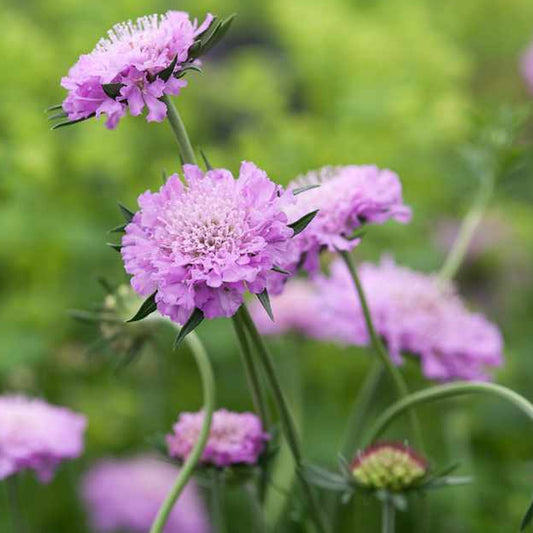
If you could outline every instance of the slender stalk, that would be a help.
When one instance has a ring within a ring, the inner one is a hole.
[[[479,188],[471,207],[462,222],[459,231],[452,247],[447,256],[439,274],[439,279],[441,283],[454,278],[466,255],[470,244],[478,227],[482,220],[485,211],[492,195],[494,187],[494,173],[490,173],[486,178],[481,180]]]
[[[240,346],[243,363],[245,370],[249,387],[251,392],[254,407],[262,422],[263,427],[267,428],[269,424],[266,401],[263,389],[261,383],[259,373],[252,355],[241,316],[240,310],[233,316],[232,320],[235,332]]]
[[[480,382],[457,382],[433,387],[414,393],[398,401],[382,413],[373,426],[368,437],[369,444],[376,440],[394,419],[405,411],[409,410],[418,405],[451,397],[475,393],[485,393],[494,395],[501,399],[506,400],[522,411],[533,421],[533,405],[525,398],[512,390],[497,384]]]
[[[168,121],[172,129],[178,144],[183,163],[186,164],[196,164],[196,158],[184,124],[177,109],[168,95],[164,95],[161,99],[165,104],[167,108],[167,115]]]
[[[15,533],[25,533],[27,530],[23,518],[22,509],[19,496],[19,485],[17,475],[13,475],[8,477],[6,481],[9,507],[11,512],[13,531]]]
[[[375,330],[370,311],[363,288],[354,263],[351,258],[348,252],[341,251],[340,254],[346,264],[356,288],[363,312],[366,324],[372,344],[382,363],[386,371],[389,375],[396,389],[398,398],[405,398],[409,393],[407,385],[401,373],[393,363],[383,343]],[[409,419],[412,429],[413,436],[417,446],[421,453],[425,452],[420,425],[415,413],[409,413]]]
[[[394,505],[391,498],[387,496],[383,499],[382,504],[382,527],[381,529],[382,533],[395,533],[395,510]]]
[[[323,532],[330,531],[322,514],[315,492],[306,479],[303,470],[303,456],[300,447],[299,439],[294,422],[283,392],[280,385],[271,357],[244,303],[239,310],[240,316],[250,336],[252,342],[255,346],[279,412],[282,428],[296,465],[297,474],[306,497],[308,501],[310,513],[318,531]]]
[[[223,483],[221,479],[221,472],[216,469],[214,469],[212,473],[211,495],[212,515],[212,520],[216,533],[225,533],[226,529],[225,524],[225,520],[223,498]]]
[[[204,347],[202,343],[196,334],[192,332],[186,338],[197,364],[201,378],[203,390],[204,405],[203,407],[204,417],[201,430],[197,441],[193,449],[187,458],[181,469],[175,484],[160,508],[156,517],[150,529],[150,533],[161,533],[172,509],[183,490],[190,479],[207,443],[215,404],[215,385],[211,363]]]
[[[253,516],[254,531],[258,533],[266,533],[266,526],[264,512],[263,508],[261,504],[260,496],[254,484],[248,484],[245,489],[249,497],[251,509]]]

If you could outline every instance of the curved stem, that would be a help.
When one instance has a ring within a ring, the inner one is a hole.
[[[197,364],[200,374],[203,388],[204,406],[203,405],[204,416],[202,427],[197,442],[180,470],[177,480],[160,508],[156,517],[150,529],[150,533],[161,533],[172,509],[181,493],[192,476],[195,468],[201,457],[203,451],[207,443],[215,404],[215,386],[213,373],[210,361],[205,349],[195,332],[191,332],[186,338]]]
[[[303,471],[303,456],[300,447],[299,439],[294,422],[281,387],[270,355],[244,303],[240,310],[240,315],[253,343],[255,346],[278,409],[281,421],[282,429],[294,459],[299,480],[308,502],[310,513],[318,531],[325,532],[329,530],[324,519],[315,493],[305,477]]]
[[[342,251],[339,252],[345,263],[349,271],[357,291],[363,312],[368,331],[372,344],[384,367],[394,384],[397,394],[399,398],[405,398],[409,393],[407,385],[401,373],[393,363],[387,351],[375,329],[365,294],[354,263],[351,258],[348,252]],[[410,413],[409,417],[414,439],[420,452],[424,453],[424,446],[419,421],[414,413]]]
[[[168,95],[164,95],[161,99],[165,104],[167,108],[167,117],[178,144],[183,164],[196,164],[196,158],[184,124],[176,108],[171,99]]]
[[[395,529],[395,510],[394,505],[391,498],[387,496],[383,499],[382,504],[382,527],[381,529],[382,533],[394,533]]]
[[[448,254],[440,271],[439,276],[441,283],[454,278],[466,255],[470,244],[478,227],[482,220],[483,216],[493,192],[494,184],[494,175],[492,174],[481,180],[478,191],[471,207],[462,222],[456,238],[451,249]]]
[[[376,440],[380,435],[396,417],[405,411],[424,403],[466,394],[477,393],[486,393],[494,395],[509,402],[522,411],[533,421],[533,405],[525,398],[512,390],[502,386],[491,383],[477,382],[458,382],[454,383],[437,386],[414,393],[394,404],[382,413],[371,430],[368,439],[369,444]]]

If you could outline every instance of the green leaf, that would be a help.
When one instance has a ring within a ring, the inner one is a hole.
[[[51,127],[51,130],[55,130],[61,128],[79,123],[94,117],[95,115],[93,112],[91,115],[78,119],[70,121],[67,121],[56,124]]]
[[[204,319],[204,314],[199,308],[195,308],[191,315],[176,337],[173,348],[176,349],[180,345],[184,338],[196,328]]]
[[[281,274],[287,275],[291,275],[292,274],[288,271],[283,269],[282,268],[275,265],[271,268],[271,270]]]
[[[45,110],[45,113],[47,113],[61,109],[62,109],[62,104],[56,104],[49,107]]]
[[[532,500],[522,520],[520,528],[520,531],[524,531],[529,525],[531,522],[533,518],[533,502]]]
[[[122,248],[123,247],[119,244],[111,243],[106,243],[107,245],[116,251],[120,253]]]
[[[157,310],[157,305],[155,299],[157,291],[153,292],[142,304],[137,312],[133,317],[126,321],[126,322],[130,323],[135,322],[141,320],[146,317],[152,313]]]
[[[228,31],[233,21],[237,14],[232,14],[221,22],[218,26],[213,33],[213,35],[209,37],[207,41],[201,41],[204,43],[201,50],[202,55],[206,53],[219,43]]]
[[[305,215],[298,220],[288,225],[294,232],[293,236],[295,236],[302,232],[309,224],[314,218],[317,214],[319,210],[315,210]]]
[[[293,194],[296,195],[300,194],[309,190],[314,189],[320,187],[320,184],[311,184],[309,185],[304,186],[294,189],[293,190]]]
[[[102,84],[102,88],[106,95],[114,99],[118,96],[120,95],[120,91],[124,85],[125,84],[119,83],[109,83],[107,84]]]
[[[133,218],[135,213],[133,212],[128,208],[119,202],[118,201],[118,205],[121,212],[125,219],[129,224]]]
[[[168,67],[158,73],[157,76],[165,82],[169,80],[173,73],[177,62],[178,56],[177,58],[177,54],[174,59]]]
[[[56,113],[48,117],[48,120],[52,121],[58,119],[62,118],[66,118],[68,115],[65,111],[61,111],[61,112]]]
[[[199,150],[205,166],[208,171],[213,169],[203,150],[200,147],[200,150]]]
[[[178,79],[182,78],[186,73],[190,71],[194,71],[199,73],[203,72],[202,71],[201,67],[193,63],[189,63],[182,65],[180,68],[174,75],[175,78]]]
[[[117,226],[108,231],[108,233],[125,233],[125,229],[127,225],[128,224],[124,224]]]
[[[321,467],[314,465],[305,465],[303,468],[303,472],[306,479],[312,484],[321,487],[321,488],[335,491],[344,492],[353,488],[344,477],[336,473],[327,470]]]
[[[266,289],[260,293],[256,294],[257,297],[259,301],[265,310],[271,320],[274,321],[274,317],[267,289]]]

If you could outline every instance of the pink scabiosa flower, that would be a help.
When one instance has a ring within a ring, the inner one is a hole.
[[[482,315],[468,310],[451,284],[440,284],[436,276],[418,272],[397,265],[389,258],[376,265],[368,263],[361,265],[360,276],[366,295],[376,330],[386,342],[393,361],[399,365],[402,361],[402,352],[420,357],[423,372],[428,378],[440,381],[459,379],[470,380],[489,380],[488,368],[502,365],[503,342],[499,329]],[[325,337],[356,345],[369,345],[369,339],[362,309],[346,267],[340,260],[332,264],[330,277],[317,279],[322,304],[320,318],[323,325],[322,333]]]
[[[87,423],[86,417],[71,411],[67,408],[51,405],[42,400],[14,395],[0,396],[0,480],[24,470],[33,470],[41,482],[46,483],[50,481],[57,467],[62,461],[79,457],[83,450],[83,436]]]
[[[246,289],[255,294],[261,294],[275,278],[283,275],[271,270],[285,259],[289,251],[289,243],[295,231],[287,225],[287,217],[283,210],[292,201],[293,195],[271,181],[266,174],[252,163],[243,162],[236,180],[228,170],[216,169],[203,172],[198,166],[184,165],[185,184],[174,174],[157,193],[146,192],[138,198],[140,208],[126,228],[121,251],[126,271],[133,276],[131,282],[135,291],[142,296],[152,295],[160,313],[181,324],[197,316],[209,318],[233,316],[243,302]]]
[[[271,435],[264,431],[260,420],[255,414],[246,412],[242,413],[231,412],[225,409],[220,409],[213,414],[212,423],[207,444],[201,458],[201,463],[222,467],[245,464],[250,465],[256,465]],[[179,460],[184,461],[192,450],[200,434],[204,413],[201,411],[197,413],[182,413],[173,428],[173,433],[167,436],[168,455]]]
[[[411,217],[411,209],[403,204],[401,183],[395,172],[370,165],[351,166],[325,167],[317,171],[313,171],[292,181],[288,187],[297,193],[297,202],[287,207],[286,211],[290,221],[300,218],[307,213],[318,210],[318,214],[306,230],[296,238],[304,268],[312,273],[317,272],[319,267],[318,254],[324,249],[331,251],[347,251],[353,249],[360,241],[353,233],[364,224],[381,224],[391,219],[407,224]]]
[[[162,121],[166,115],[166,105],[159,99],[164,95],[177,95],[186,84],[185,80],[179,79],[190,61],[189,51],[196,40],[212,23],[213,18],[210,14],[199,27],[196,20],[191,21],[187,12],[169,11],[163,15],[152,15],[117,24],[108,32],[108,36],[100,40],[92,52],[81,56],[60,83],[69,92],[61,107],[70,121],[78,121],[94,116],[107,115],[106,126],[112,130],[129,108],[131,116],[139,116],[146,106],[148,110],[147,121]]]
[[[176,480],[179,470],[174,466],[148,456],[139,456],[125,459],[109,459],[98,462],[86,473],[82,483],[82,496],[94,530],[100,533],[113,533],[119,531],[128,531],[132,533],[144,533],[148,531],[160,507]],[[169,516],[164,533],[208,533],[210,529],[208,523],[207,514],[194,484],[189,482]]]
[[[533,42],[527,49],[523,55],[521,59],[521,69],[523,77],[527,84],[529,92],[533,94]]]

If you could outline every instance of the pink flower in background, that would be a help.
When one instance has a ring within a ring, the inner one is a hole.
[[[176,95],[186,85],[186,81],[174,77],[188,57],[188,51],[197,36],[209,27],[214,18],[209,14],[199,28],[196,21],[191,21],[187,12],[169,11],[163,15],[154,15],[138,18],[135,23],[129,21],[115,25],[108,33],[107,38],[102,38],[91,53],[82,55],[60,84],[69,92],[62,106],[71,121],[103,114],[107,116],[106,126],[111,129],[115,127],[128,108],[132,116],[140,115],[144,108],[148,107],[147,121],[162,121],[166,115],[166,106],[158,99],[165,94]],[[116,97],[109,96],[102,86],[116,83]],[[167,79],[157,76],[175,64]]]
[[[296,195],[297,202],[286,209],[289,220],[293,222],[311,211],[319,210],[317,215],[306,230],[296,237],[301,256],[305,259],[303,267],[314,274],[319,268],[318,257],[323,248],[333,252],[337,250],[347,251],[352,249],[359,243],[359,239],[352,239],[350,235],[364,224],[381,224],[391,219],[404,223],[409,222],[412,210],[403,203],[401,182],[394,172],[369,165],[359,166],[351,165],[338,167],[325,167],[317,171],[313,171],[298,178],[289,184],[288,188],[293,190],[312,185],[320,185]]]
[[[111,459],[100,461],[87,472],[82,482],[82,496],[93,527],[99,533],[110,533],[120,531],[127,531],[133,533],[147,533],[160,507],[177,478],[179,469],[172,465],[148,456],[141,456],[127,459]],[[208,533],[210,529],[208,523],[207,514],[193,482],[189,482],[169,516],[164,533]]]
[[[184,165],[185,184],[174,174],[157,193],[146,192],[138,198],[140,209],[127,227],[122,242],[122,255],[127,273],[132,275],[132,286],[139,295],[148,296],[155,291],[158,310],[164,315],[181,324],[185,323],[196,307],[208,318],[232,316],[242,304],[245,291],[260,293],[277,278],[285,277],[271,270],[286,258],[293,230],[287,226],[287,217],[283,210],[292,201],[293,195],[271,181],[266,174],[252,163],[243,162],[237,179],[226,169],[215,169],[205,173],[196,166]]]
[[[225,409],[220,409],[214,413],[208,441],[201,458],[201,462],[221,467],[225,467],[237,464],[256,464],[270,437],[264,430],[258,417],[252,413],[239,413],[231,412]],[[167,442],[169,455],[180,460],[185,460],[197,441],[202,425],[204,415],[202,411],[196,413],[182,413],[173,428],[173,433],[167,436]]]
[[[529,91],[533,94],[533,42],[528,48],[523,55],[521,59],[521,68],[522,74],[528,86]]]
[[[378,265],[367,263],[360,266],[360,278],[366,294],[376,330],[384,339],[394,362],[399,365],[402,361],[402,351],[419,357],[424,375],[431,379],[442,381],[458,379],[471,380],[489,380],[488,368],[502,365],[503,342],[499,329],[482,315],[468,311],[452,285],[440,286],[436,276],[418,272],[396,265],[391,259],[383,261]],[[351,279],[344,263],[337,261],[332,265],[330,278],[322,277],[316,280],[322,304],[320,318],[323,326],[322,335],[326,338],[356,345],[366,345],[370,344],[362,310]]]
[[[62,461],[79,457],[83,450],[83,436],[87,423],[86,417],[73,412],[66,408],[51,405],[42,400],[13,395],[0,396],[0,480],[24,470],[33,470],[41,482],[46,483],[50,481],[57,467]]]

